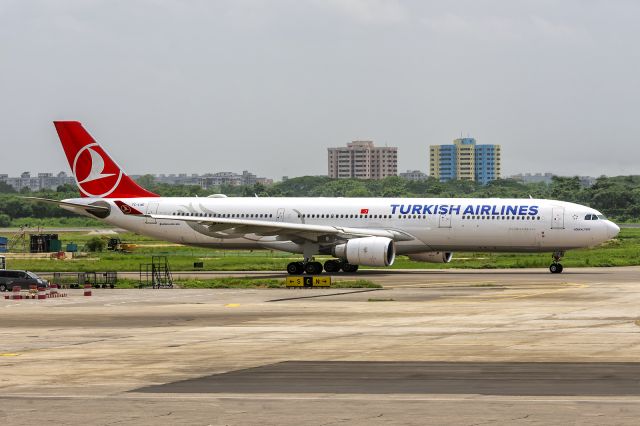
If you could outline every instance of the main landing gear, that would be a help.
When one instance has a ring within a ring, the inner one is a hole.
[[[550,266],[549,269],[551,273],[562,273],[563,269],[562,263],[558,263],[564,255],[564,251],[557,251],[552,254],[553,262]]]
[[[320,262],[314,261],[306,261],[292,262],[287,265],[287,272],[291,275],[300,275],[304,273],[311,275],[322,274],[323,269],[328,273],[335,273],[341,270],[347,273],[352,273],[358,271],[358,265],[354,265],[350,264],[346,261],[330,259],[326,261],[323,266]]]

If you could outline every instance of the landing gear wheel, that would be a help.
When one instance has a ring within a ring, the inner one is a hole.
[[[304,264],[301,262],[292,262],[287,265],[287,272],[291,275],[299,275],[303,273],[304,271]]]
[[[347,273],[353,273],[357,271],[358,269],[358,265],[353,265],[348,263],[344,263],[342,266],[342,270]]]
[[[310,275],[314,275],[321,274],[323,269],[323,265],[319,262],[309,262],[305,265],[304,269],[306,273]]]
[[[341,262],[337,260],[327,260],[324,264],[324,270],[328,273],[332,273],[339,272],[341,268]]]
[[[563,266],[559,263],[555,263],[551,265],[550,265],[549,269],[551,273],[561,273],[563,270]]]

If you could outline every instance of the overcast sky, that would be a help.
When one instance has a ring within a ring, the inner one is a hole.
[[[449,143],[461,134],[475,137],[478,143],[495,143],[503,146],[503,176],[521,172],[552,172],[565,175],[639,174],[640,140],[640,24],[640,1],[634,0],[272,0],[185,1],[171,0],[0,0],[0,173],[69,170],[51,121],[55,119],[78,119],[129,174],[249,170],[268,177],[326,174],[326,148],[362,138],[399,148],[399,170],[416,169],[428,172],[428,145]]]

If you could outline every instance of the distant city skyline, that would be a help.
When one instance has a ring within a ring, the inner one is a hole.
[[[246,170],[240,173],[226,171],[210,172],[200,174],[187,172],[164,174],[166,173],[129,174],[134,180],[146,175],[153,176],[156,182],[170,184],[196,185],[206,189],[213,188],[220,185],[228,185],[232,186],[260,184],[267,185],[305,176],[329,176],[325,175],[310,175],[271,177],[260,177]],[[6,183],[17,191],[27,187],[34,191],[45,189],[55,190],[58,186],[67,184],[76,185],[75,177],[64,171],[54,172],[38,172],[25,171],[16,176],[0,172],[0,182]],[[578,177],[583,186],[592,186],[599,176],[577,175],[563,175],[546,172],[522,172],[517,174],[502,177],[502,179],[510,179],[519,181],[523,183],[551,183],[553,176],[570,177]],[[398,172],[397,176],[407,180],[426,180],[430,175],[420,170],[407,170],[403,172]]]

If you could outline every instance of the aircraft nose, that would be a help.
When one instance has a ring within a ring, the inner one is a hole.
[[[607,221],[607,234],[609,239],[611,239],[617,236],[620,231],[620,230],[619,226],[614,223],[610,221]]]

